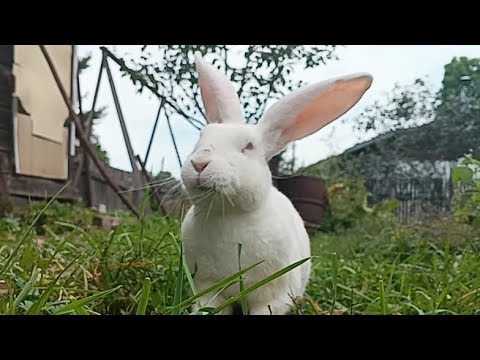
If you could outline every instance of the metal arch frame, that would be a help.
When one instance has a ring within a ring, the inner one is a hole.
[[[141,181],[141,176],[148,182],[152,181],[146,170],[146,166],[152,147],[154,138],[162,112],[163,111],[165,116],[178,163],[180,168],[182,167],[182,162],[170,118],[165,110],[165,106],[170,102],[164,98],[160,98],[160,104],[154,122],[145,156],[143,162],[139,156],[134,154],[134,150],[129,137],[120,103],[109,64],[108,63],[109,58],[120,65],[119,60],[107,49],[101,46],[102,54],[102,59],[100,67],[92,105],[89,115],[79,127],[73,114],[75,126],[80,136],[82,146],[85,151],[80,158],[78,166],[73,177],[73,183],[75,187],[83,171],[85,171],[87,199],[87,202],[90,207],[94,202],[91,186],[91,175],[90,160],[93,160],[95,164],[107,182],[118,194],[123,202],[132,212],[136,213],[139,211],[131,207],[134,204],[127,204],[126,199],[116,188],[118,187],[109,176],[100,169],[99,164],[100,160],[95,156],[95,160],[92,156],[91,144],[82,142],[82,132],[89,141],[92,130],[93,122],[93,118],[98,98],[100,85],[104,70],[106,71],[116,110],[125,142],[132,170],[139,186]],[[78,71],[75,72],[75,85],[78,96],[78,108],[80,115],[83,115],[83,107],[81,101],[80,82],[78,76]],[[44,47],[40,46],[46,58],[49,56]],[[52,63],[51,70],[56,78],[56,71]],[[67,103],[70,113],[74,105]],[[57,80],[60,91],[62,92],[62,84]],[[162,201],[157,191],[155,195],[160,202]],[[195,125],[189,121],[196,129],[200,129]]]

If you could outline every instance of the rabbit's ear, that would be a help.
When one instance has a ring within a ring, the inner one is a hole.
[[[309,85],[303,88],[294,91],[277,102],[267,111],[259,125],[264,137],[267,158],[269,159],[282,151],[288,143],[305,137],[316,132],[345,113],[356,104],[370,87],[373,80],[371,75],[364,73],[357,73]]]
[[[199,52],[195,52],[196,66],[199,78],[199,85],[208,123],[222,123],[243,122],[243,118],[239,99],[234,87],[230,80],[222,73],[209,64],[204,60]]]

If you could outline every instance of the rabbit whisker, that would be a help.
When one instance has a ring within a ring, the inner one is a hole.
[[[206,216],[205,221],[206,222],[208,220],[210,213],[213,203],[213,202],[215,198],[218,193],[215,193],[215,194],[211,200],[210,201],[209,209]]]
[[[222,192],[220,192],[221,197],[222,201],[222,219],[226,218],[225,217],[225,211],[224,196]]]
[[[224,196],[225,195],[232,206],[233,207],[235,207],[234,203],[232,201],[226,192],[225,194],[224,192]]]

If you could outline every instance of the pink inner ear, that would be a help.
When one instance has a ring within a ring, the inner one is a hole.
[[[338,82],[320,94],[307,106],[291,121],[287,123],[282,132],[282,137],[288,141],[293,141],[305,137],[314,133],[338,118],[344,114],[358,102],[365,90],[365,84],[370,80],[359,78],[354,81]]]

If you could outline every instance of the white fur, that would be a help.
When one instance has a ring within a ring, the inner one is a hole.
[[[265,261],[245,274],[244,285],[248,287],[299,260],[310,257],[310,243],[302,219],[287,197],[273,187],[267,161],[282,149],[289,142],[311,134],[335,119],[355,104],[371,84],[371,76],[363,74],[335,79],[299,90],[281,100],[267,113],[259,126],[243,124],[233,86],[227,86],[228,81],[224,75],[218,72],[197,56],[197,67],[199,74],[202,93],[209,124],[203,130],[199,141],[182,168],[182,179],[193,204],[182,223],[182,236],[187,264],[195,274],[194,279],[198,292],[239,271],[238,244],[242,244],[241,265],[242,269],[261,261]],[[309,279],[311,263],[307,262],[249,294],[248,303],[250,314],[286,314],[292,303],[291,299],[304,294]],[[239,292],[239,285],[235,284],[221,292],[215,291],[200,299],[200,306],[216,307]],[[208,164],[199,174],[193,164]],[[233,309],[225,309],[224,314],[230,314]]]

